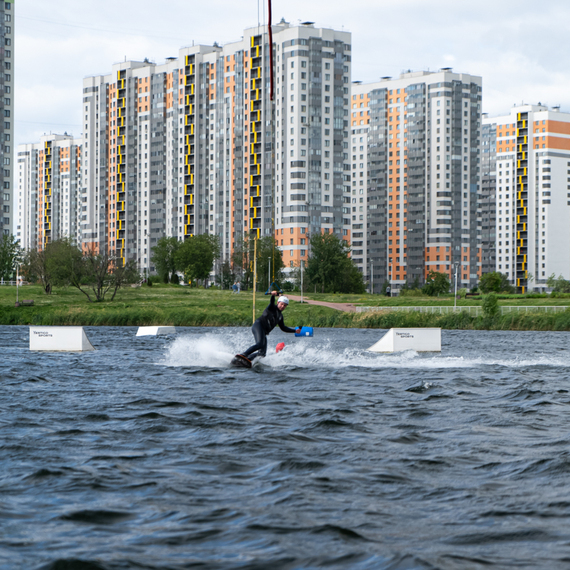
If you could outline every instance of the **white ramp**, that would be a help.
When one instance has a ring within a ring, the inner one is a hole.
[[[30,326],[30,339],[29,348],[33,351],[91,351],[95,350],[90,342],[81,326]]]
[[[173,334],[177,331],[174,326],[142,326],[139,327],[136,335],[137,337],[142,336],[153,336],[169,334]]]
[[[376,343],[368,349],[368,351],[386,353],[413,350],[417,352],[441,352],[441,328],[392,328]]]

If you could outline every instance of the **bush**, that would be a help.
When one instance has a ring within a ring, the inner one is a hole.
[[[149,277],[146,282],[147,286],[150,287],[153,285],[152,279]]]
[[[179,284],[180,280],[179,281],[179,277],[177,273],[173,273],[171,277],[170,282],[173,284]]]
[[[499,307],[497,297],[494,293],[490,293],[484,297],[482,305],[483,312],[485,317],[492,318],[496,316],[499,311]]]
[[[282,290],[285,292],[292,292],[294,289],[294,284],[289,281],[285,281],[282,286]]]
[[[401,289],[399,295],[399,296],[404,297],[424,297],[425,295],[423,291],[419,289]]]
[[[449,292],[450,284],[449,278],[447,274],[434,271],[430,271],[427,277],[426,282],[422,288],[423,294],[430,296],[438,296],[441,294],[445,294]]]
[[[467,289],[465,288],[461,288],[458,290],[458,294],[460,298],[465,299],[467,293]]]

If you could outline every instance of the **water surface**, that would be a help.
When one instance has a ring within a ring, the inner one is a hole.
[[[136,327],[85,328],[97,351],[88,353],[35,353],[28,351],[28,327],[0,327],[0,568],[43,569],[292,569],[307,568],[408,569],[570,568],[570,333],[442,331],[442,354],[374,354],[364,351],[384,334],[377,330],[316,329],[313,339],[273,332],[268,346],[285,340],[287,348],[251,370],[229,368],[231,356],[252,343],[249,329],[180,328],[174,337],[135,337]]]

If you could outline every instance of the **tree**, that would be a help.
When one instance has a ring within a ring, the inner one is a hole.
[[[547,282],[547,286],[552,289],[552,292],[561,293],[570,293],[570,281],[565,280],[561,274],[557,279],[554,273],[548,277]]]
[[[247,289],[249,288],[252,282],[253,274],[253,240],[250,240],[248,236],[236,241],[232,256],[232,263],[235,273],[240,275],[242,288]]]
[[[161,280],[167,283],[171,280],[172,276],[176,271],[176,265],[175,260],[176,254],[181,244],[176,237],[163,237],[158,240],[156,246],[152,248],[152,255],[151,260],[154,264]]]
[[[479,289],[484,294],[492,292],[499,293],[501,292],[512,293],[514,289],[508,280],[508,276],[499,272],[491,272],[481,276],[479,283]]]
[[[18,242],[17,242],[12,234],[4,234],[0,240],[0,279],[9,280],[15,273],[16,264],[17,264],[21,256],[21,249]]]
[[[254,251],[257,250],[257,282],[261,291],[269,284],[269,261],[271,258],[271,282],[282,283],[284,265],[282,257],[282,253],[278,246],[277,241],[270,236],[266,236],[258,239],[256,248],[254,247],[256,238],[247,236],[240,241],[236,243],[232,257],[232,261],[235,272],[241,274],[241,281],[244,288],[249,288],[253,283],[253,271]]]
[[[345,241],[340,239],[336,234],[331,233],[327,234],[314,234],[310,239],[311,251],[306,270],[307,283],[318,286],[323,292],[358,293],[366,292],[362,275],[354,263],[349,257],[350,247]]]
[[[450,283],[449,278],[447,274],[434,271],[430,271],[427,277],[426,282],[422,288],[422,290],[426,295],[431,296],[437,296],[441,294],[449,293]]]
[[[136,267],[136,262],[132,260],[123,265],[122,259],[112,256],[105,252],[100,253],[96,247],[89,247],[83,252],[69,240],[58,240],[50,252],[48,264],[54,285],[75,287],[85,295],[89,302],[100,302],[104,300],[107,293],[112,290],[111,302],[120,288],[127,283],[132,283],[140,280],[140,276]]]
[[[48,267],[48,256],[47,247],[40,251],[33,250],[29,250],[25,255],[22,271],[30,282],[40,281],[43,289],[46,294],[51,294],[52,281],[50,271]]]
[[[39,281],[46,294],[51,294],[52,287],[54,284],[54,279],[57,275],[59,285],[68,283],[62,276],[62,271],[64,267],[61,262],[66,260],[60,257],[69,248],[74,248],[79,256],[80,252],[67,237],[61,239],[48,242],[44,248],[40,251],[30,250],[25,254],[23,270],[29,281]]]
[[[269,284],[274,282],[278,283],[282,282],[282,271],[284,267],[281,250],[279,249],[277,241],[271,236],[267,236],[257,240],[257,281],[260,290],[264,290]],[[271,266],[271,276],[269,272]]]
[[[216,282],[220,285],[222,289],[230,289],[235,281],[236,279],[230,262],[227,260],[222,263],[220,275],[216,275]]]
[[[190,283],[195,280],[201,280],[205,283],[212,270],[214,261],[220,254],[220,246],[218,237],[206,234],[201,234],[190,237],[179,246],[174,257],[176,266],[176,269],[184,273],[186,282]]]

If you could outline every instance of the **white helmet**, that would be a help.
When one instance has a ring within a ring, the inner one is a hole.
[[[280,296],[278,299],[278,303],[281,302],[282,302],[286,305],[290,304],[289,303],[289,299],[285,296]]]

